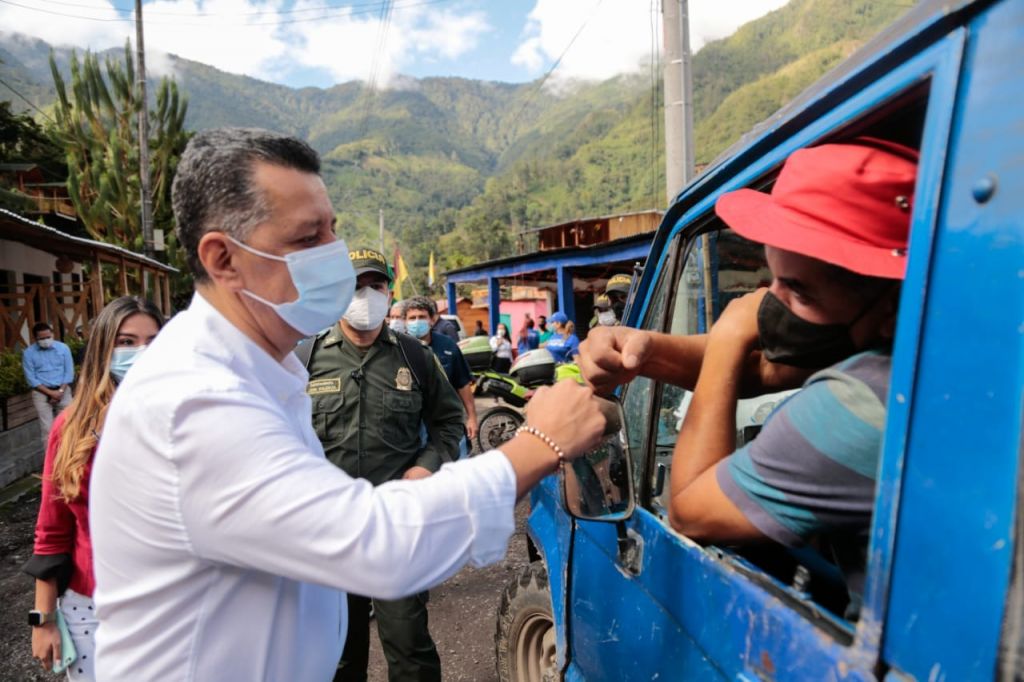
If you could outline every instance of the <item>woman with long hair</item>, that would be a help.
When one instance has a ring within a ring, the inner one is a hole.
[[[94,640],[97,623],[92,600],[94,581],[88,514],[88,487],[93,460],[107,411],[116,389],[135,360],[156,335],[165,321],[154,304],[142,298],[125,295],[108,304],[96,318],[89,337],[74,398],[53,424],[45,456],[40,508],[36,527],[34,553],[23,569],[36,578],[35,609],[31,612],[33,656],[49,671],[61,658],[61,635],[56,622],[59,607],[78,657],[66,668],[69,680],[94,680]]]

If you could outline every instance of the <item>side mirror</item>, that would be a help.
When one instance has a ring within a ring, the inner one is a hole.
[[[564,466],[561,477],[563,505],[570,515],[578,519],[612,522],[623,521],[632,515],[635,504],[633,492],[632,467],[627,437],[624,428],[625,421],[621,404],[615,399],[599,398],[607,424],[604,438],[598,447]]]

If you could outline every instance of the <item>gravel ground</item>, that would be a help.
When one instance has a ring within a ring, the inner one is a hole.
[[[54,675],[43,673],[37,663],[32,660],[30,646],[30,629],[26,622],[27,614],[34,602],[33,581],[30,577],[20,572],[20,567],[31,555],[34,525],[39,503],[39,494],[37,492],[22,498],[19,502],[0,508],[0,605],[0,659],[0,680],[7,682],[29,682],[58,679]]]
[[[441,657],[444,681],[496,682],[494,647],[496,612],[504,584],[528,562],[524,527],[528,503],[522,502],[516,510],[517,529],[504,560],[483,569],[467,568],[431,592],[430,609],[431,630]],[[30,557],[34,524],[40,496],[36,493],[0,510],[0,611],[0,682],[31,682],[57,679],[55,675],[42,673],[30,654],[30,629],[25,623],[25,617],[33,602],[32,579],[20,572],[20,566]],[[378,640],[372,636],[369,682],[386,682],[386,666]]]
[[[511,539],[506,557],[502,561],[482,569],[466,568],[451,579],[432,591],[429,604],[430,629],[440,655],[444,680],[454,682],[497,682],[494,645],[494,638],[501,593],[505,586],[528,562],[525,529],[525,523],[528,512],[528,502],[524,501],[516,509],[516,532]],[[368,682],[387,682],[386,663],[375,634],[371,639],[371,646]]]

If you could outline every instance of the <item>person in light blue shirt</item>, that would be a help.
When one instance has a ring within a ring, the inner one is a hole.
[[[74,370],[72,356],[68,346],[54,338],[52,327],[47,322],[38,322],[33,328],[35,343],[26,348],[22,356],[22,362],[25,378],[32,391],[33,403],[39,417],[42,442],[45,449],[54,417],[70,404],[72,397],[70,386],[74,379]]]
[[[554,333],[544,346],[552,355],[557,363],[567,363],[574,362],[579,350],[580,341],[574,332],[574,325],[565,314],[559,311],[553,314],[548,320],[554,328]]]

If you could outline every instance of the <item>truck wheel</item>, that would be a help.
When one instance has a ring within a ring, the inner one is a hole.
[[[514,437],[516,429],[523,424],[524,418],[520,413],[508,407],[500,406],[488,409],[479,420],[477,437],[480,454],[496,448]]]
[[[551,599],[546,569],[540,561],[528,565],[519,575],[506,586],[500,603],[495,640],[497,675],[500,682],[554,682],[559,677],[556,665],[556,635],[552,613]]]

